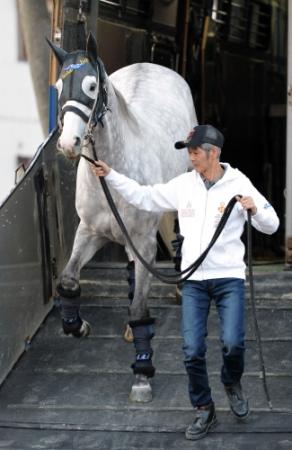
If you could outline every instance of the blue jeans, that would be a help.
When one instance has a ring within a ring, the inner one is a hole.
[[[182,290],[182,332],[184,340],[183,346],[186,370],[189,378],[189,389],[190,401],[194,407],[206,405],[212,403],[211,391],[209,384],[205,358],[206,352],[207,322],[211,301],[214,300],[220,320],[220,338],[222,345],[222,351],[223,363],[221,371],[221,380],[224,385],[234,384],[240,380],[244,369],[244,355],[245,347],[244,343],[245,331],[245,295],[244,280],[235,278],[223,278],[199,281],[185,281]]]

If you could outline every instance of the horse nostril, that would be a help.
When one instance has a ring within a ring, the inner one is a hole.
[[[74,145],[76,146],[80,146],[81,142],[81,139],[79,137],[75,137],[74,141]]]

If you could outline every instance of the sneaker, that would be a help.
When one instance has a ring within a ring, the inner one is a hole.
[[[249,414],[249,406],[248,401],[245,397],[242,390],[241,383],[239,382],[232,385],[225,385],[225,391],[227,395],[229,402],[231,410],[236,417],[240,419],[245,419]]]
[[[197,440],[203,438],[210,430],[212,428],[217,424],[217,420],[215,410],[214,404],[213,403],[209,406],[198,407],[196,410],[196,416],[194,422],[187,427],[185,434],[186,439],[191,440]]]
[[[78,316],[77,320],[73,321],[74,322],[62,320],[63,330],[66,335],[71,334],[75,337],[79,338],[86,337],[90,334],[90,326],[88,322],[84,320],[83,320]]]

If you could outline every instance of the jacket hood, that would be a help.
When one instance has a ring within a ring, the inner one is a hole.
[[[220,161],[220,165],[221,165],[224,167],[225,171],[224,175],[221,179],[216,182],[219,183],[224,183],[228,181],[230,181],[234,179],[238,179],[240,177],[245,177],[245,176],[241,171],[236,168],[233,168],[229,163],[221,162]],[[200,177],[201,178],[199,173],[194,169],[192,171],[196,177]]]

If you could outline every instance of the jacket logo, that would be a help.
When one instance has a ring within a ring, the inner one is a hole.
[[[180,211],[180,216],[184,218],[191,218],[195,217],[195,209],[191,207],[193,206],[192,205],[190,201],[188,201],[185,208],[182,208]]]
[[[214,219],[214,227],[216,228],[218,225],[221,219],[223,214],[224,214],[225,208],[225,204],[224,202],[220,202],[218,209],[217,207],[218,213],[215,214]]]
[[[225,210],[225,204],[224,202],[220,202],[220,204],[218,208],[218,211],[221,213],[219,214],[223,214]]]

